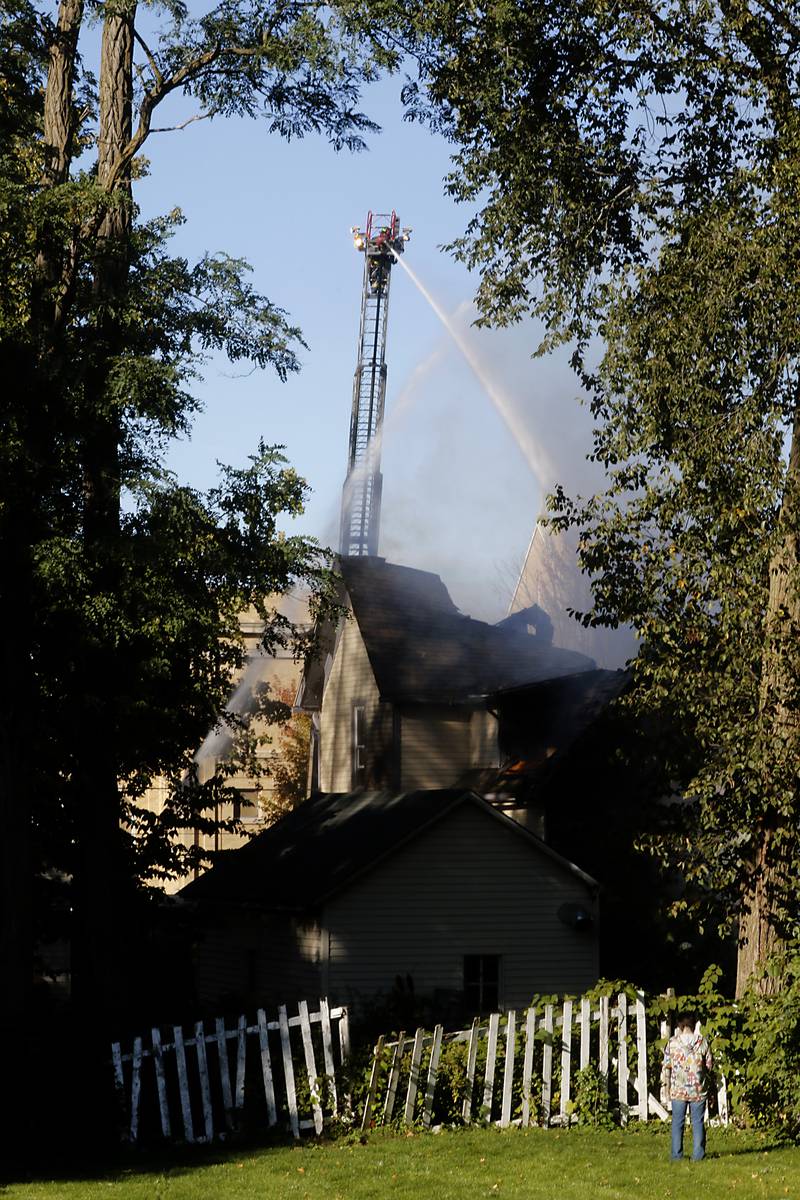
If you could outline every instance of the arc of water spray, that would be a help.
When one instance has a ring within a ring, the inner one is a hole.
[[[390,247],[396,260],[407,274],[443,325],[509,431],[524,457],[529,468],[543,491],[547,485],[547,481],[554,478],[555,473],[546,453],[535,443],[520,421],[508,399],[497,385],[488,375],[483,364],[462,333],[435,299],[405,260]]]

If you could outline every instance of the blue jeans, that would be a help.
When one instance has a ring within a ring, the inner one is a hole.
[[[671,1156],[673,1160],[683,1158],[683,1138],[687,1109],[690,1109],[693,1139],[693,1150],[692,1157],[694,1161],[698,1161],[705,1157],[705,1128],[704,1119],[706,1103],[705,1098],[698,1101],[690,1101],[675,1099],[671,1100],[672,1130]]]

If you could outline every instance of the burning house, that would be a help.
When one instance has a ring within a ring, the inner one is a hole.
[[[321,636],[322,653],[305,667],[295,706],[312,717],[311,794],[305,802],[239,850],[221,854],[210,871],[183,890],[182,897],[197,909],[203,933],[197,948],[197,985],[205,1002],[287,1000],[297,995],[328,994],[333,1003],[361,1001],[390,991],[398,976],[449,1009],[462,1004],[482,1009],[526,1004],[535,991],[578,991],[592,984],[598,973],[597,883],[564,850],[548,844],[539,787],[619,686],[619,672],[599,671],[587,655],[553,645],[553,623],[536,604],[495,626],[460,613],[438,575],[389,562],[377,555],[381,496],[380,451],[386,380],[385,350],[389,280],[408,235],[393,212],[352,231],[364,258],[361,319],[340,538],[342,619]]]

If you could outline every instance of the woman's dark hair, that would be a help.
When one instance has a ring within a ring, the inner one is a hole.
[[[696,1015],[692,1010],[682,1010],[677,1014],[676,1025],[678,1029],[688,1027],[694,1029],[697,1020]]]

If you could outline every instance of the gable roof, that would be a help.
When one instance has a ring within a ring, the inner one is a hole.
[[[533,850],[540,852],[582,880],[590,889],[597,886],[594,880],[520,825],[500,813],[476,793],[463,789],[436,789],[395,794],[383,791],[319,794],[311,797],[246,845],[220,856],[212,869],[182,889],[180,895],[189,900],[256,905],[273,910],[300,912],[312,909],[464,803],[475,804],[502,823],[511,832],[525,839]]]
[[[439,575],[386,562],[380,557],[342,558],[340,569],[382,699],[398,702],[453,703],[506,688],[588,670],[596,664],[582,654],[558,648],[514,625],[491,625],[459,613]]]

